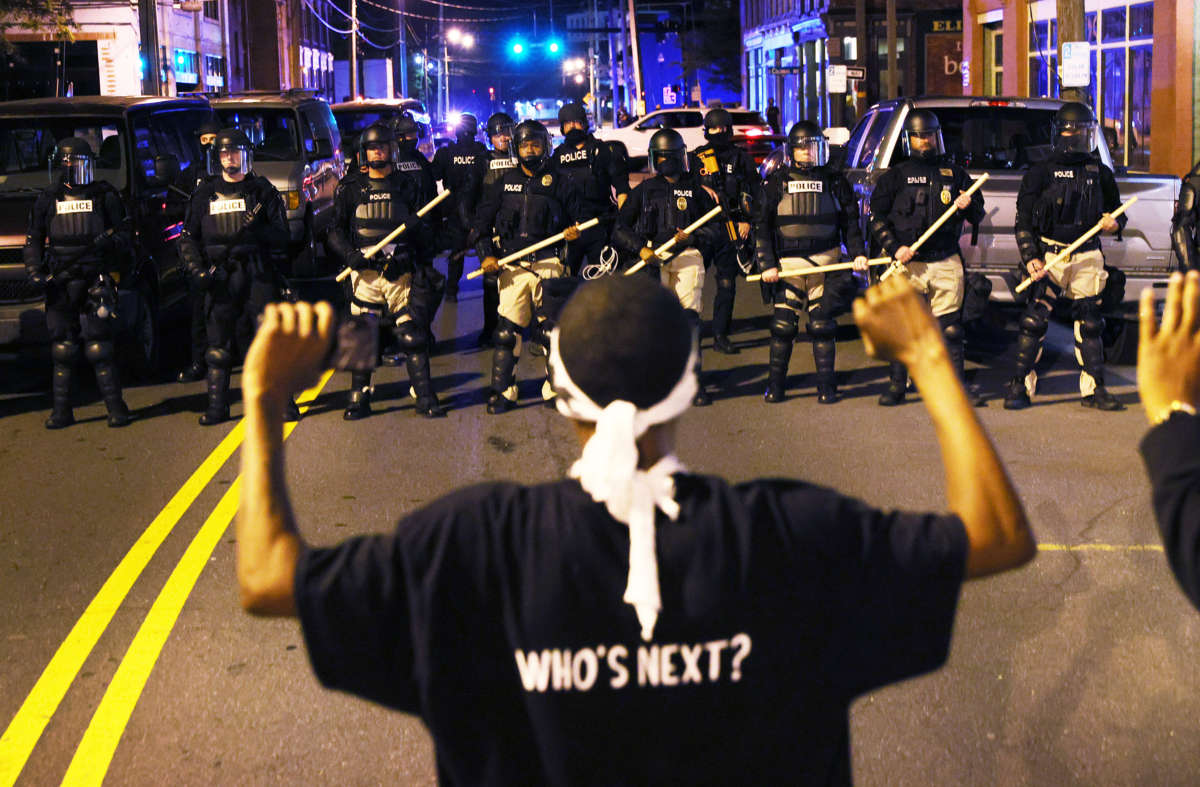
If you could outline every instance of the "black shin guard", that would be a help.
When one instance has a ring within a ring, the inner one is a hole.
[[[112,341],[91,341],[84,347],[85,355],[94,368],[98,387],[105,403],[108,414],[108,426],[119,427],[127,425],[131,419],[128,409],[123,399],[119,375],[114,362],[114,349]]]
[[[229,398],[230,372],[233,360],[231,352],[223,348],[209,348],[205,355],[208,366],[206,377],[207,394],[208,398],[206,410],[199,420],[201,425],[213,425],[229,420]]]
[[[794,342],[798,331],[798,317],[791,309],[775,308],[771,325],[768,370],[768,385],[765,400],[772,403],[782,401],[786,386],[786,379]]]
[[[53,363],[52,388],[52,414],[45,423],[46,428],[51,429],[63,428],[74,423],[72,404],[72,384],[80,348],[78,343],[66,341],[51,344],[51,355]]]

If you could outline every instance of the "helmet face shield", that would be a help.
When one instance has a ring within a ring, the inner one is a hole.
[[[1097,148],[1097,125],[1095,121],[1085,120],[1057,120],[1054,125],[1054,147],[1057,152],[1064,153],[1089,154]]]
[[[660,174],[670,177],[677,177],[689,171],[688,160],[686,152],[669,150],[667,151],[652,151],[649,160],[650,167],[652,174]]]
[[[66,154],[57,157],[55,168],[62,173],[66,182],[72,186],[85,186],[91,184],[94,179],[94,160],[92,156],[83,154]]]
[[[525,121],[514,129],[510,151],[513,156],[526,168],[532,171],[538,169],[549,159],[551,152],[550,137],[544,126],[534,121]]]
[[[241,145],[234,145],[216,144],[214,153],[221,172],[228,175],[238,175],[245,176],[250,172],[252,165],[252,152],[249,147]]]
[[[904,149],[908,157],[916,159],[925,159],[937,157],[945,154],[945,148],[942,133],[940,127],[929,130],[906,130],[903,136]]]
[[[800,137],[794,140],[790,139],[787,144],[787,153],[790,165],[802,169],[824,166],[828,161],[828,146],[826,138],[822,135],[818,137]]]

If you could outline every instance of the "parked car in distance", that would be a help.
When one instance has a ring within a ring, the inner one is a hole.
[[[631,170],[645,169],[647,161],[646,153],[650,137],[660,128],[673,128],[681,134],[690,151],[705,144],[703,120],[708,108],[678,108],[653,111],[621,128],[606,127],[595,131],[596,138],[623,146],[629,158]],[[734,143],[746,149],[758,164],[785,138],[774,133],[758,111],[732,107],[724,107],[732,114]]]
[[[242,129],[254,146],[254,171],[270,180],[283,196],[290,232],[287,254],[290,269],[285,274],[300,280],[328,277],[336,273],[324,258],[321,241],[332,220],[334,190],[346,168],[339,129],[328,104],[309,90],[293,89],[284,92],[255,91],[211,97],[210,102],[224,124]]]
[[[342,138],[343,149],[349,161],[357,153],[357,138],[365,128],[376,122],[390,122],[406,111],[412,116],[419,128],[418,150],[431,159],[434,151],[430,119],[420,101],[408,98],[386,99],[368,99],[335,103],[331,108]]]
[[[118,341],[125,346],[121,353],[137,377],[150,376],[158,369],[161,315],[186,299],[187,283],[178,265],[176,241],[182,229],[187,193],[180,184],[180,170],[200,161],[201,154],[195,130],[214,115],[204,97],[107,97],[37,98],[0,103],[0,346],[13,350],[47,343],[44,291],[30,282],[21,257],[31,209],[38,194],[50,185],[48,161],[58,141],[71,136],[86,138],[97,156],[94,179],[109,181],[120,193],[133,224],[133,256],[118,282]]]

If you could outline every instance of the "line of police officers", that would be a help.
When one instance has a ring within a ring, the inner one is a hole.
[[[418,128],[410,116],[364,130],[359,142],[359,165],[338,186],[327,250],[351,270],[351,310],[393,326],[421,416],[442,416],[429,373],[430,324],[441,298],[455,299],[466,253],[476,251],[484,274],[484,325],[477,344],[494,346],[488,412],[503,413],[517,402],[515,371],[526,330],[536,354],[545,354],[554,318],[584,269],[612,272],[617,251],[672,289],[698,326],[705,270],[715,268],[714,350],[738,352],[728,339],[736,276],[756,262],[772,312],[766,402],[784,400],[788,367],[801,312],[807,312],[819,403],[835,403],[836,315],[846,307],[834,275],[793,276],[798,270],[837,262],[846,250],[857,272],[869,274],[856,197],[843,173],[829,165],[826,140],[816,124],[803,120],[788,130],[786,164],[761,183],[750,157],[732,144],[732,119],[724,109],[710,110],[704,119],[707,144],[689,154],[679,133],[665,128],[652,135],[648,151],[652,177],[630,190],[626,160],[589,133],[585,109],[572,103],[559,112],[566,141],[553,151],[545,126],[496,113],[485,125],[491,149],[476,142],[477,120],[465,114],[457,140],[428,162],[416,148]],[[1053,156],[1027,170],[1018,193],[1016,228],[1021,268],[1036,283],[1020,321],[1016,367],[1005,392],[1005,409],[1027,408],[1037,382],[1034,368],[1056,298],[1068,300],[1074,322],[1082,404],[1105,411],[1123,407],[1104,387],[1101,300],[1107,278],[1098,237],[1051,266],[1044,262],[1098,222],[1114,233],[1126,223],[1109,215],[1121,202],[1112,172],[1094,156],[1098,123],[1086,105],[1068,102],[1054,117]],[[240,130],[200,128],[209,171],[188,174],[193,190],[179,246],[193,289],[192,362],[179,381],[207,378],[208,405],[199,423],[216,424],[229,418],[229,380],[239,328],[287,290],[278,264],[288,236],[280,194],[252,169],[252,147]],[[58,174],[34,206],[24,254],[29,276],[46,287],[53,367],[51,429],[72,424],[71,384],[80,349],[93,365],[112,427],[129,423],[114,362],[112,335],[115,283],[129,257],[129,227],[119,195],[108,183],[93,181],[94,157],[85,139],[62,139],[53,160]],[[959,242],[963,221],[978,224],[985,209],[965,170],[947,159],[938,118],[929,110],[913,110],[906,119],[903,141],[906,158],[885,172],[870,198],[869,240],[898,263],[893,267],[925,295],[941,326],[954,363],[962,374],[964,278]],[[1184,268],[1200,267],[1200,201],[1196,197],[1198,167],[1186,179],[1172,226],[1173,244]],[[371,373],[354,371],[345,419],[356,420],[371,414]],[[893,364],[880,406],[902,403],[908,386],[903,366]],[[435,196],[437,180],[452,192],[441,211],[421,220],[415,212]],[[501,265],[499,259],[561,232],[564,243],[552,244]],[[363,253],[402,222],[408,230],[373,257]],[[914,252],[912,245],[952,205],[956,214]],[[724,214],[689,235],[683,229],[719,203]],[[431,260],[446,251],[449,275],[443,282]],[[669,240],[675,248],[662,260],[653,251]],[[577,225],[592,217],[600,223],[582,231]],[[702,384],[695,404],[709,403]]]

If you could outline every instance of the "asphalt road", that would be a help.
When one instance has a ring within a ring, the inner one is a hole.
[[[140,418],[126,430],[108,430],[92,383],[85,384],[78,427],[46,433],[48,369],[12,359],[0,363],[0,711],[0,784],[106,783],[113,784],[425,784],[436,780],[430,741],[420,722],[317,687],[295,622],[252,619],[236,605],[230,502],[238,472],[236,422],[205,430],[195,423],[203,404],[203,383],[130,387],[126,399]],[[1110,386],[1130,408],[1110,415],[1079,407],[1069,330],[1054,326],[1044,356],[1041,394],[1027,412],[1005,412],[995,397],[979,412],[1021,493],[1042,546],[1037,561],[1015,574],[971,584],[963,591],[951,659],[941,671],[861,698],[853,708],[853,767],[859,785],[1194,785],[1200,756],[1200,671],[1196,667],[1200,617],[1179,594],[1159,548],[1137,443],[1146,428],[1130,366],[1110,370]],[[491,357],[470,347],[479,323],[479,289],[474,282],[439,314],[435,383],[452,409],[448,420],[416,418],[401,368],[378,373],[377,416],[351,425],[342,420],[347,375],[333,376],[286,443],[294,505],[305,536],[317,544],[391,526],[399,516],[470,481],[506,478],[535,482],[559,477],[575,455],[567,422],[535,401],[541,359],[524,359],[518,372],[527,406],[501,416],[487,416],[482,403]],[[743,287],[738,297],[737,356],[704,355],[717,402],[685,416],[679,456],[691,467],[737,480],[762,475],[798,476],[837,487],[883,507],[940,509],[943,483],[934,437],[918,398],[896,409],[876,407],[885,367],[866,358],[850,324],[843,324],[838,363],[844,400],[831,408],[816,405],[807,346],[796,347],[788,402],[763,404],[767,320],[755,287]],[[997,396],[1012,354],[1008,347],[1001,356],[970,354],[972,382]]]

